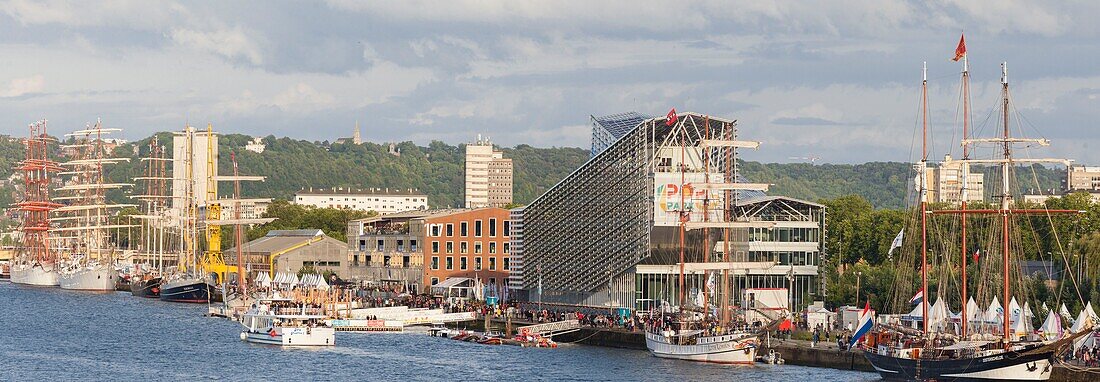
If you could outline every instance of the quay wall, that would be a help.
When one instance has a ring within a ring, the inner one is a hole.
[[[838,350],[835,346],[830,347],[821,342],[817,348],[811,348],[808,341],[785,341],[773,339],[769,342],[763,340],[758,354],[762,355],[771,350],[779,352],[787,364],[814,367],[873,372],[873,368],[863,355],[857,351],[851,352]],[[646,350],[644,332],[629,332],[621,330],[583,327],[579,331],[553,336],[554,340],[560,343],[574,343],[593,346],[599,346],[638,350]],[[1055,366],[1050,381],[1073,382],[1094,382],[1100,379],[1100,374],[1077,371],[1073,371],[1064,367]],[[484,320],[465,322],[456,326],[478,330],[484,330]],[[489,323],[493,330],[504,331],[507,325],[504,320],[494,320]],[[519,327],[532,323],[512,321],[513,334]]]

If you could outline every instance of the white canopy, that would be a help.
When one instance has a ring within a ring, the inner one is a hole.
[[[987,322],[998,322],[1002,320],[1003,309],[997,297],[995,296],[989,306],[986,310],[984,315],[983,320]]]
[[[325,281],[324,277],[319,276],[317,282],[316,286],[318,290],[326,291],[330,289],[330,288],[329,284]]]
[[[1076,333],[1088,327],[1087,323],[1091,320],[1094,325],[1098,321],[1097,314],[1093,309],[1091,302],[1088,302],[1085,307],[1078,315],[1076,320],[1075,320],[1071,329],[1071,332]]]
[[[1073,318],[1072,314],[1069,311],[1064,303],[1062,303],[1059,309],[1059,315],[1060,315],[1067,320],[1072,320]]]
[[[1053,312],[1049,312],[1046,319],[1040,328],[1041,334],[1044,340],[1053,340],[1059,338],[1063,333],[1061,318]]]
[[[982,317],[982,311],[980,307],[976,303],[972,297],[970,297],[966,305],[967,314],[968,316],[967,318],[968,322],[980,321]]]
[[[261,286],[266,287],[270,286],[271,282],[271,278],[267,272],[260,272],[258,276],[254,280],[255,283]]]

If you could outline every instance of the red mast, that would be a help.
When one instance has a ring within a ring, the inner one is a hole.
[[[25,160],[19,163],[17,170],[23,171],[24,185],[24,199],[15,205],[23,214],[22,225],[25,262],[42,264],[44,268],[50,266],[56,260],[49,247],[48,232],[50,227],[49,212],[62,205],[50,201],[49,190],[53,172],[58,172],[63,170],[56,162],[49,159],[49,144],[56,141],[46,133],[47,121],[43,119],[29,125],[29,136],[25,141],[26,153]]]
[[[963,153],[961,171],[962,178],[961,202],[961,210],[965,211],[967,207],[969,182],[969,165],[967,161],[969,157],[969,149],[968,136],[970,112],[969,71],[968,63],[964,47],[963,52],[962,91],[963,109],[962,149]],[[967,331],[969,318],[967,311],[968,298],[967,267],[968,248],[967,243],[967,216],[964,212],[960,215],[961,223],[961,250],[960,254],[961,260],[961,332],[964,338],[968,335]]]

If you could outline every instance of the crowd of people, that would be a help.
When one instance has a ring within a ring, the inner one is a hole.
[[[1100,346],[1095,345],[1091,346],[1083,346],[1072,352],[1067,352],[1066,361],[1080,366],[1091,367],[1100,367]]]

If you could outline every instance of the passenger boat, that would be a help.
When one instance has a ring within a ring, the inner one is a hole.
[[[969,72],[964,43],[961,39],[956,52],[956,61],[963,58],[962,85],[962,159],[953,163],[949,156],[941,165],[957,165],[961,182],[957,209],[933,209],[929,200],[928,161],[927,73],[925,68],[921,88],[921,124],[923,145],[920,162],[916,166],[915,186],[919,191],[919,207],[914,209],[909,225],[919,227],[920,239],[905,243],[901,232],[890,249],[902,248],[900,259],[894,259],[900,270],[915,269],[919,274],[919,285],[899,281],[893,288],[909,288],[894,292],[896,304],[919,304],[911,313],[900,318],[880,317],[876,324],[866,307],[853,343],[864,333],[868,333],[861,347],[865,357],[883,379],[911,381],[1044,381],[1051,377],[1052,363],[1076,339],[1090,332],[1091,324],[1075,333],[1053,333],[1049,336],[1037,334],[1032,327],[1031,311],[1026,304],[1021,309],[1011,291],[1012,285],[1026,284],[1018,271],[1010,270],[1010,265],[1020,260],[1021,247],[1012,239],[1026,236],[1022,231],[1035,229],[1027,215],[1043,216],[1046,223],[1051,215],[1079,213],[1077,211],[1019,207],[1013,201],[1012,172],[1017,163],[1060,163],[1068,166],[1070,161],[1062,159],[1013,158],[1013,147],[1020,144],[1048,146],[1049,140],[1011,137],[1009,124],[1011,112],[1007,64],[1001,63],[1001,98],[995,115],[1000,119],[997,138],[969,138]],[[979,312],[972,296],[968,298],[969,284],[967,278],[968,259],[975,251],[967,245],[967,220],[985,222],[992,247],[982,252],[984,261],[975,265],[982,274],[976,289],[980,300],[995,297],[985,315]],[[969,172],[970,163],[997,164],[1001,171],[999,188],[996,192],[999,206],[988,209],[967,209],[968,193],[973,192]],[[960,252],[935,260],[929,259],[929,220],[944,215],[959,221],[950,223],[961,232],[939,233],[938,237],[961,238],[961,246],[948,241],[947,246]],[[930,267],[941,267],[952,271],[948,281],[940,280],[933,295],[928,288]],[[991,159],[972,159],[969,154],[981,144],[992,145],[997,155]],[[961,310],[956,317],[944,303],[958,290]],[[901,303],[915,287],[918,292],[906,303]],[[996,302],[997,295],[1010,304],[1003,308]],[[939,300],[930,305],[929,297],[935,295]],[[1023,222],[1015,225],[1014,220],[1022,217]],[[1057,321],[1057,314],[1048,312]]]
[[[755,363],[758,336],[751,332],[746,332],[715,336],[704,335],[702,330],[694,330],[678,331],[668,330],[662,333],[646,332],[646,346],[656,357],[712,363],[749,365]]]
[[[301,303],[285,298],[262,298],[250,309],[243,314],[241,322],[245,329],[240,335],[241,340],[253,343],[286,346],[335,346],[335,329],[324,325],[327,316],[323,315],[320,309],[308,307]]]

